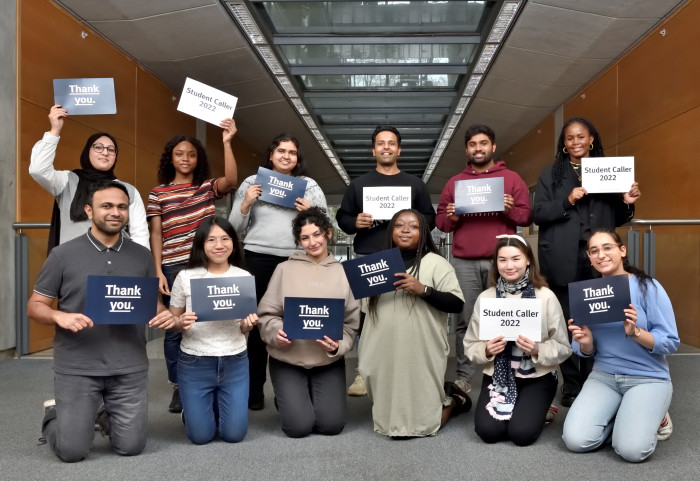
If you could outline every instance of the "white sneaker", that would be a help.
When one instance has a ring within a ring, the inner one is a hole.
[[[657,431],[657,440],[663,441],[668,439],[671,435],[673,430],[673,424],[670,417],[670,414],[667,412],[664,419],[659,427]]]
[[[455,380],[454,382],[457,386],[460,389],[464,392],[468,394],[471,392],[472,388],[470,383],[468,380],[460,378],[460,379]]]
[[[367,393],[365,385],[363,380],[358,371],[357,373],[353,382],[347,390],[347,394],[350,396],[365,396]]]

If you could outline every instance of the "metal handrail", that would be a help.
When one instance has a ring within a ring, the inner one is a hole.
[[[627,224],[637,226],[644,226],[648,225],[650,226],[673,225],[700,225],[700,219],[633,219]]]
[[[17,230],[26,229],[39,229],[50,228],[51,223],[29,222],[14,222],[12,225],[13,229]]]

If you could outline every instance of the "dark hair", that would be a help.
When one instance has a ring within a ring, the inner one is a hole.
[[[209,262],[204,249],[205,242],[211,230],[215,226],[220,227],[232,240],[233,246],[233,250],[228,259],[229,264],[237,267],[244,268],[243,256],[237,234],[233,226],[225,218],[213,216],[203,220],[197,228],[194,236],[189,259],[185,268],[189,269],[202,267],[206,268]]]
[[[128,191],[125,185],[117,181],[111,180],[99,180],[89,185],[88,190],[88,195],[86,201],[86,205],[90,205],[92,208],[94,193],[100,191],[112,188],[116,188],[120,190],[125,193],[129,202],[130,202],[130,199]]]
[[[465,147],[471,138],[479,134],[483,134],[487,136],[491,142],[491,143],[495,144],[495,132],[489,127],[485,125],[481,124],[471,124],[467,129],[465,135]]]
[[[314,206],[298,213],[292,222],[292,232],[296,245],[300,245],[300,238],[302,227],[309,224],[316,225],[329,239],[330,237],[328,234],[333,227],[332,223],[326,214],[325,210],[317,206]]]
[[[440,255],[439,251],[433,241],[428,223],[423,214],[415,209],[404,209],[395,213],[389,223],[386,234],[385,240],[384,249],[389,249],[394,248],[393,233],[397,219],[404,213],[411,213],[415,215],[419,222],[420,226],[420,231],[417,249],[416,250],[417,254],[413,265],[406,271],[417,279],[419,278],[419,272],[421,261],[424,255],[430,252]],[[369,312],[376,317],[376,312],[379,296],[371,296],[368,304]]]
[[[398,130],[394,126],[388,125],[378,125],[372,134],[371,141],[372,139],[372,146],[375,146],[376,136],[381,132],[387,131],[394,133],[397,139],[397,143],[400,148],[401,144],[401,136]]]
[[[497,263],[499,250],[503,247],[509,246],[518,248],[526,257],[529,262],[529,282],[536,288],[547,287],[548,285],[545,278],[541,274],[536,260],[532,248],[529,243],[523,244],[519,239],[510,237],[511,238],[499,238],[495,246],[491,261],[492,265],[489,278],[491,286],[496,286],[500,275],[498,271],[498,265]]]
[[[594,125],[586,119],[575,117],[568,120],[562,127],[557,145],[554,164],[552,170],[552,179],[554,188],[561,184],[565,170],[569,161],[569,153],[564,153],[565,143],[565,133],[568,127],[577,123],[583,125],[593,137],[592,147],[589,154],[590,157],[604,157],[604,153],[600,136]]]
[[[113,171],[116,164],[118,153],[118,145],[116,139],[110,134],[103,132],[98,132],[88,137],[85,145],[81,153],[80,160],[81,168],[85,170],[96,170],[90,161],[89,154],[93,144],[101,137],[107,137],[114,143],[115,153],[115,161],[111,168],[105,172],[114,177]]]
[[[273,170],[273,164],[270,158],[272,154],[279,146],[282,142],[289,141],[293,143],[297,150],[297,163],[291,173],[292,176],[300,176],[305,174],[305,166],[301,149],[298,139],[290,133],[282,133],[275,137],[271,142],[267,150],[267,155],[264,167]]]
[[[645,298],[647,293],[649,284],[654,285],[652,277],[650,276],[643,270],[631,265],[627,256],[622,258],[623,268],[626,272],[636,276],[639,284],[641,293]],[[620,247],[625,246],[620,236],[614,229],[603,227],[593,229],[587,241],[587,248],[590,247],[590,239],[597,234],[607,234],[611,236],[616,244]]]
[[[172,161],[173,149],[180,143],[185,141],[190,143],[195,147],[197,154],[197,164],[193,173],[193,179],[192,183],[195,185],[200,185],[211,176],[210,169],[205,148],[198,139],[183,135],[176,135],[165,144],[163,154],[162,152],[158,173],[158,182],[165,185],[169,184],[176,177],[176,172]]]

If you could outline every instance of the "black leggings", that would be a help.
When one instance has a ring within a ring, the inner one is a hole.
[[[550,373],[543,376],[534,378],[515,378],[518,395],[514,409],[510,420],[497,420],[487,411],[486,406],[490,400],[488,387],[492,382],[492,376],[483,375],[481,390],[474,413],[475,431],[480,438],[487,443],[494,443],[505,440],[511,440],[517,445],[524,446],[529,445],[536,441],[542,432],[546,415],[549,407],[555,396],[557,387],[557,380],[554,374]]]

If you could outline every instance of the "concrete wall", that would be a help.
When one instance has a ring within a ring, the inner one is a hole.
[[[0,74],[0,250],[3,254],[0,259],[0,306],[2,306],[0,318],[0,358],[14,354],[15,338],[15,307],[14,258],[14,231],[11,224],[15,221],[15,180],[16,124],[16,0],[1,0],[0,5]]]

